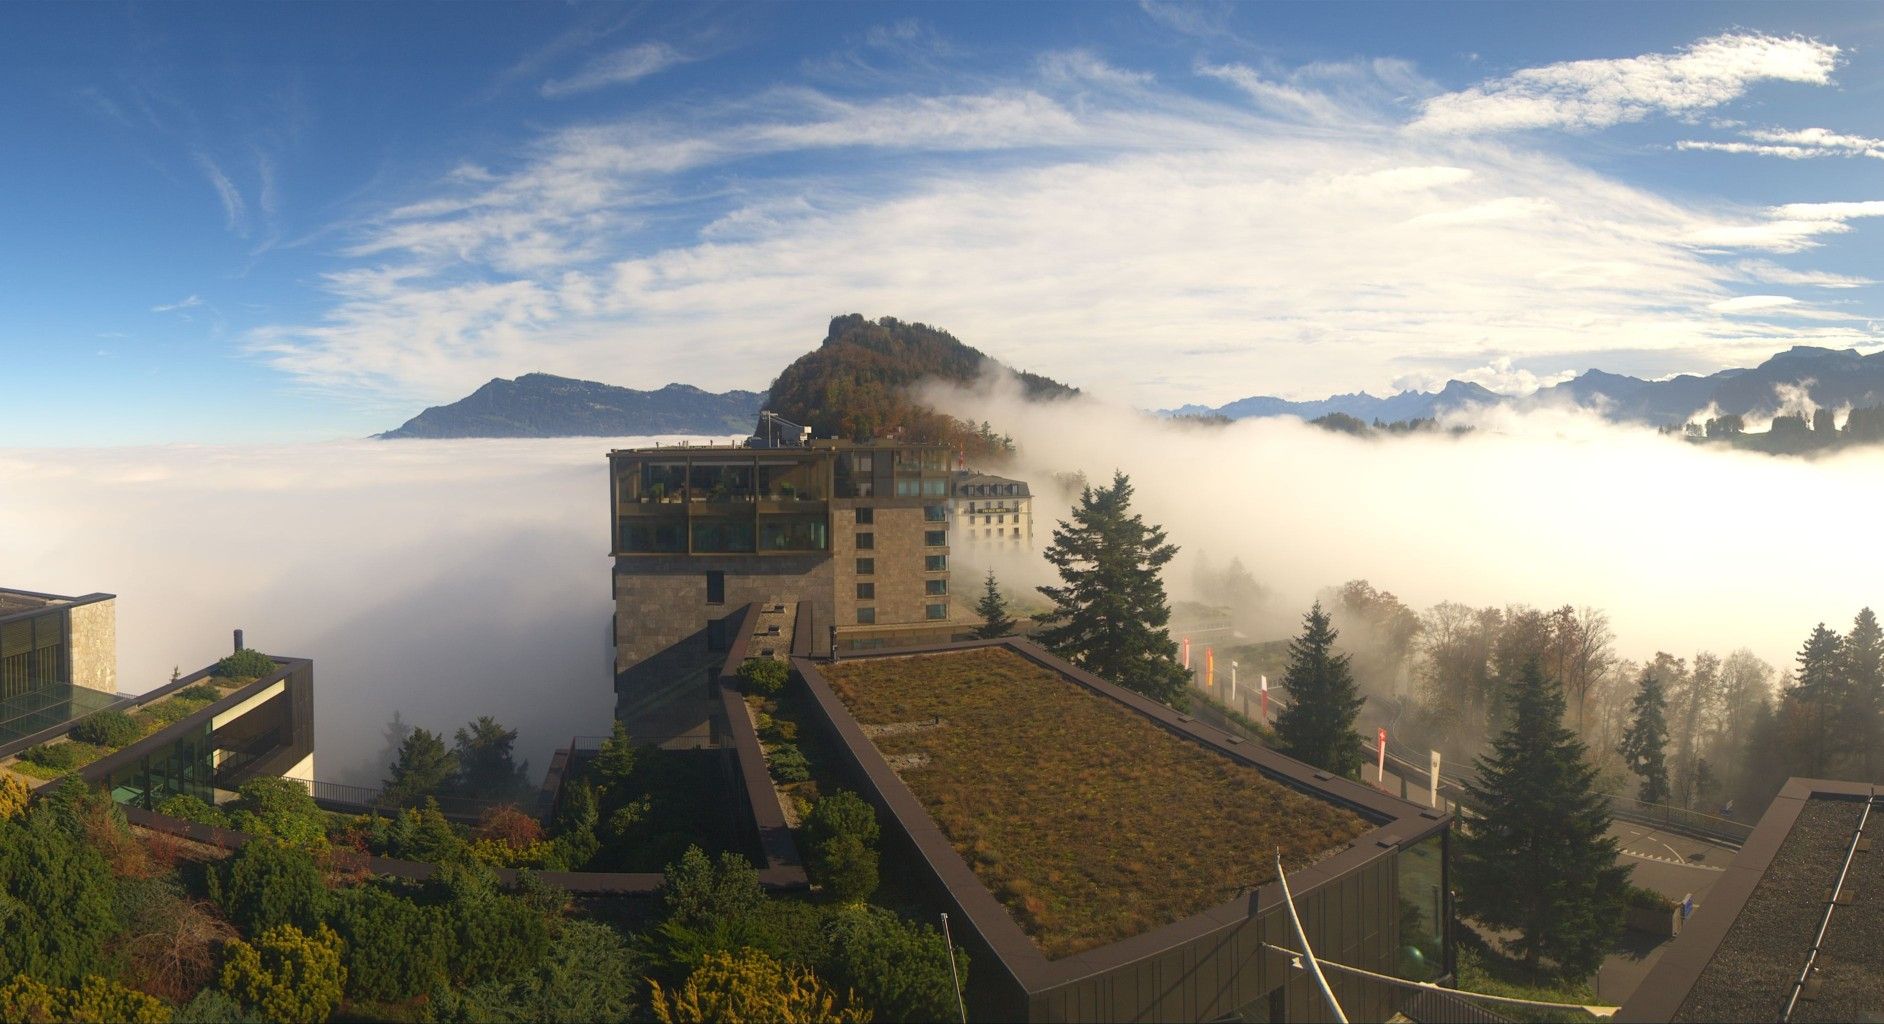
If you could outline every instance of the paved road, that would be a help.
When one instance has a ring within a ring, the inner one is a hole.
[[[1708,892],[1734,857],[1734,850],[1703,841],[1676,835],[1642,825],[1618,821],[1609,833],[1618,839],[1623,850],[1618,862],[1632,867],[1632,883],[1679,900],[1691,894],[1697,906],[1704,903]],[[1635,932],[1625,933],[1623,948],[1606,960],[1598,973],[1597,988],[1601,1002],[1615,1006],[1628,998],[1641,983],[1671,940],[1660,940]]]

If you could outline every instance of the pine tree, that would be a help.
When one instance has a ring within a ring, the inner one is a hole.
[[[1668,736],[1666,720],[1666,701],[1661,681],[1653,670],[1643,672],[1638,693],[1631,703],[1632,721],[1618,748],[1618,753],[1625,759],[1630,771],[1643,779],[1637,797],[1642,803],[1663,804],[1668,803],[1670,791],[1665,753]]]
[[[1164,530],[1129,512],[1132,488],[1125,474],[1117,472],[1110,488],[1085,488],[1069,522],[1060,521],[1044,557],[1059,570],[1064,586],[1038,588],[1055,606],[1037,619],[1045,626],[1033,637],[1049,649],[1102,678],[1175,707],[1185,707],[1188,674],[1177,661],[1177,646],[1166,629],[1170,613],[1159,571],[1177,554],[1177,546],[1167,544]]]
[[[1845,720],[1850,726],[1861,761],[1864,781],[1876,781],[1879,764],[1877,756],[1881,714],[1884,710],[1884,632],[1871,608],[1865,607],[1858,613],[1843,645],[1845,679],[1847,686]]]
[[[1843,709],[1848,688],[1845,684],[1843,641],[1839,634],[1820,623],[1814,629],[1797,657],[1798,670],[1797,683],[1788,696],[1801,712],[1805,728],[1807,749],[1801,758],[1813,776],[1823,777],[1831,763],[1831,734],[1836,724],[1836,717]]]
[[[976,630],[976,637],[983,639],[992,639],[1010,635],[1016,622],[1008,615],[1006,600],[1001,595],[994,572],[989,569],[986,578],[984,595],[975,607],[984,622]]]
[[[1304,631],[1289,644],[1290,661],[1283,680],[1290,702],[1277,718],[1275,729],[1284,753],[1327,771],[1346,776],[1354,776],[1364,762],[1363,739],[1354,729],[1354,723],[1364,700],[1359,695],[1349,669],[1349,656],[1333,652],[1338,633],[1331,625],[1330,617],[1317,602],[1305,617]]]
[[[528,796],[527,763],[516,764],[512,750],[518,734],[515,729],[507,729],[491,716],[481,716],[455,733],[458,768],[454,787],[467,796],[491,800],[516,800]]]
[[[457,759],[446,747],[441,736],[422,728],[414,728],[401,745],[397,760],[389,766],[391,772],[381,797],[387,802],[398,805],[415,804],[436,793],[457,771]]]
[[[1534,661],[1526,665],[1506,695],[1509,725],[1493,744],[1491,755],[1476,759],[1474,780],[1465,785],[1473,817],[1459,835],[1462,910],[1485,925],[1519,932],[1510,945],[1535,972],[1548,959],[1566,978],[1585,978],[1600,965],[1622,923],[1623,896],[1630,869],[1617,866],[1618,842],[1607,834],[1612,820],[1583,743],[1561,723],[1566,704],[1560,687]]]

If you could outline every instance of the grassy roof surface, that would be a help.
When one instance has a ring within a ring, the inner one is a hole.
[[[954,846],[1049,958],[1061,957],[1139,934],[1227,901],[1241,891],[1273,880],[1272,855],[1277,846],[1291,871],[1321,859],[1373,827],[1357,815],[1273,782],[1255,769],[1173,734],[1147,718],[1003,647],[930,655],[852,660],[820,669]]]

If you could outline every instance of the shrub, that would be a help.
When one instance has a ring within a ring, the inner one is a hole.
[[[809,764],[802,752],[795,744],[783,743],[774,747],[768,754],[769,767],[774,778],[781,783],[790,783],[806,781],[810,778]]]
[[[633,1019],[637,1007],[635,996],[640,984],[639,961],[631,949],[611,927],[591,921],[569,921],[564,926],[535,972],[511,982],[484,982],[462,990],[440,989],[433,993],[425,1014],[427,1020],[441,1022],[534,1021],[617,1022]]]
[[[1672,912],[1679,905],[1677,901],[1656,891],[1635,885],[1627,885],[1623,893],[1623,899],[1626,906],[1639,909]]]
[[[144,731],[142,725],[125,712],[108,709],[95,712],[82,720],[72,729],[71,736],[79,741],[114,749],[123,747],[141,737]]]
[[[0,1020],[53,1024],[76,1024],[107,1021],[128,1024],[169,1024],[172,1012],[158,999],[95,975],[88,975],[77,989],[48,986],[22,973],[0,990]]]
[[[312,848],[324,845],[327,815],[315,802],[304,782],[278,777],[259,777],[243,784],[238,791],[239,797],[230,809],[229,818],[235,828],[261,836],[271,836],[291,845]]]
[[[174,692],[171,696],[171,700],[194,701],[199,701],[205,704],[214,702],[221,699],[224,695],[221,689],[212,685],[200,683]]]
[[[222,811],[193,795],[183,794],[176,794],[159,803],[155,809],[158,813],[196,823],[221,827],[228,827],[229,819]]]
[[[173,698],[151,707],[147,712],[152,719],[162,727],[179,722],[207,706],[207,702],[178,699]]]
[[[310,853],[265,837],[249,842],[209,875],[210,895],[227,917],[247,934],[253,935],[280,925],[291,925],[310,931],[324,916],[329,896],[319,867]]]
[[[447,965],[452,981],[460,984],[472,981],[503,981],[535,969],[548,943],[548,919],[526,901],[499,893],[495,875],[486,867],[473,863],[444,864],[424,885],[425,902],[443,910],[452,932],[453,951]]]
[[[770,696],[779,693],[784,687],[789,677],[789,668],[785,663],[772,658],[747,658],[736,671],[748,693]]]
[[[174,1019],[174,1024],[270,1024],[261,1017],[249,1013],[234,999],[219,989],[211,987],[201,990],[178,1010]]]
[[[835,837],[846,835],[855,836],[867,845],[874,845],[880,837],[880,828],[874,809],[856,793],[849,791],[837,791],[819,799],[814,803],[804,825],[807,842],[814,848]]]
[[[540,840],[521,846],[502,841],[489,839],[476,839],[468,846],[468,854],[472,859],[494,868],[519,868],[560,870],[565,861],[564,851],[555,842]]]
[[[86,747],[70,742],[63,743],[44,743],[30,747],[19,755],[21,759],[55,771],[66,771],[78,766],[81,760],[81,755],[89,751]]]
[[[545,838],[541,823],[514,804],[503,804],[486,810],[481,816],[479,823],[472,832],[475,839],[494,840],[516,847],[528,846]]]
[[[381,851],[390,857],[436,864],[458,863],[470,859],[470,850],[460,830],[444,817],[435,800],[428,799],[424,808],[403,810],[375,840]]]
[[[0,820],[13,820],[22,816],[30,802],[30,792],[24,783],[17,776],[10,774],[0,774]]]
[[[834,899],[844,903],[862,902],[874,892],[878,883],[878,854],[856,835],[842,834],[826,840],[814,849],[810,866],[812,875]]]
[[[207,903],[187,897],[174,879],[162,876],[146,880],[120,882],[116,913],[121,925],[116,944],[123,960],[122,978],[136,988],[176,1002],[182,1002],[215,980],[218,950],[223,943],[238,936],[233,928],[214,913]]]
[[[943,937],[934,927],[905,920],[882,908],[867,906],[837,910],[827,928],[831,949],[820,970],[835,986],[851,990],[883,1020],[951,1020],[958,1014],[956,990]],[[965,985],[968,960],[966,952],[957,948],[956,964]]]
[[[273,674],[278,668],[273,659],[255,649],[245,648],[221,659],[212,670],[213,676],[229,679],[254,679]]]
[[[710,953],[679,988],[669,996],[656,981],[651,983],[654,1015],[663,1024],[686,1022],[753,1021],[805,1022],[816,1021],[862,1022],[871,1020],[868,1011],[852,1005],[854,1000],[840,1001],[833,990],[804,967],[788,967],[760,951],[748,949],[733,953]]]
[[[723,852],[716,867],[699,847],[691,846],[677,863],[668,865],[664,873],[662,896],[669,919],[692,925],[742,919],[755,910],[766,900],[755,869],[744,857],[732,852]]]
[[[97,964],[105,941],[116,928],[112,909],[116,883],[103,856],[84,841],[81,829],[67,826],[56,803],[63,795],[57,792],[18,819],[0,822],[0,903],[10,910],[9,916],[24,915],[0,927],[0,979],[23,973],[50,984],[75,983]],[[0,1019],[14,1019],[2,1013]]]
[[[770,736],[779,742],[794,742],[798,734],[798,725],[794,721],[782,719],[775,719]]]
[[[444,915],[371,884],[336,892],[330,923],[344,942],[344,962],[347,969],[347,992],[350,997],[393,1002],[422,994],[445,981],[452,940],[449,922]]]
[[[278,925],[262,932],[253,945],[237,939],[225,947],[226,959],[219,984],[226,993],[270,1019],[296,1024],[325,1021],[340,1003],[348,971],[342,962],[342,941],[334,931],[321,924],[311,935],[291,925]]]

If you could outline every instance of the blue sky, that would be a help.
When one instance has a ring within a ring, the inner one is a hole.
[[[761,387],[842,311],[936,323],[1005,360],[1144,407],[1421,385],[1461,376],[1516,391],[1592,366],[1651,375],[1750,363],[1794,343],[1873,348],[1884,336],[1884,8],[1868,5],[784,5],[318,4],[0,5],[0,296],[0,446],[311,439],[369,434],[496,377],[541,370],[635,386]]]

